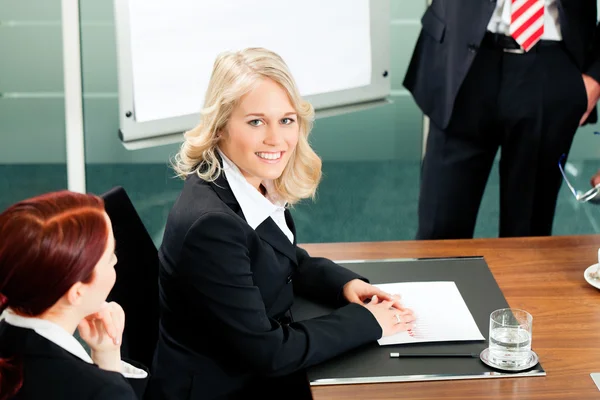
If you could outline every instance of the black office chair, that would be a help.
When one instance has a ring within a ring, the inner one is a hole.
[[[126,319],[121,350],[122,357],[142,363],[150,368],[158,337],[159,306],[158,301],[158,251],[125,190],[121,187],[116,187],[101,196],[105,202],[105,209],[111,220],[116,244],[115,252],[118,259],[116,266],[116,283],[109,296],[107,301],[114,301],[120,304],[124,310]]]

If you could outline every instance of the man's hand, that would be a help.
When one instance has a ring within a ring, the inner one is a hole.
[[[600,85],[595,79],[583,73],[582,77],[584,82],[588,100],[588,105],[587,110],[582,117],[579,124],[581,126],[587,119],[589,115],[593,109],[596,105],[600,97]]]
[[[595,187],[600,184],[600,170],[598,170],[595,175],[591,178],[590,183],[592,187]]]

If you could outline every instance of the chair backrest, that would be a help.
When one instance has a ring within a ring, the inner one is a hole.
[[[108,301],[114,301],[120,304],[124,310],[126,319],[121,350],[122,357],[143,363],[149,368],[151,364],[158,337],[159,312],[158,289],[158,251],[125,190],[121,187],[116,187],[101,196],[105,202],[105,209],[112,222],[116,245],[116,255],[118,259],[116,266],[116,283],[109,296]]]

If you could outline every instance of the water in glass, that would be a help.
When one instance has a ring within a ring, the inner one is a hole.
[[[531,337],[527,330],[516,327],[499,327],[491,331],[489,345],[490,359],[493,363],[504,366],[514,367],[518,367],[526,364],[531,356]]]

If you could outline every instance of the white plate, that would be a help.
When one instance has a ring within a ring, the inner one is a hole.
[[[590,273],[595,272],[598,267],[598,264],[593,264],[586,269],[584,273],[584,277],[587,282],[591,285],[599,289],[600,289],[600,280],[594,279],[590,277]]]

